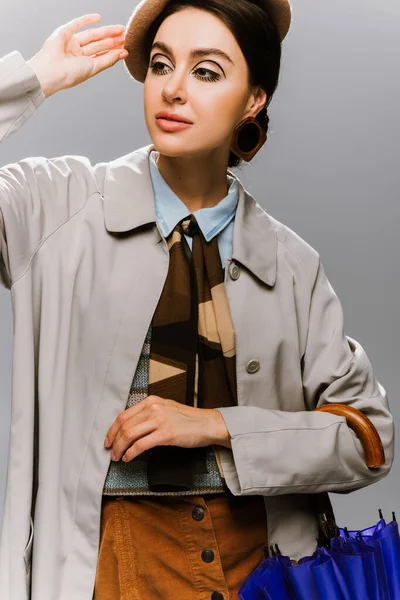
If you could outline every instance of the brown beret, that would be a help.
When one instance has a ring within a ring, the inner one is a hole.
[[[129,53],[128,57],[125,60],[125,64],[132,77],[141,82],[145,81],[148,68],[147,59],[143,45],[147,33],[152,23],[163,10],[170,0],[142,0],[136,7],[126,27],[125,48]],[[289,0],[266,0],[267,7],[280,35],[281,41],[284,39],[289,29],[291,21],[291,6]]]

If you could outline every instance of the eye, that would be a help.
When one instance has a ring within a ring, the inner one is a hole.
[[[195,69],[194,73],[198,73],[197,78],[203,81],[207,81],[211,82],[219,80],[221,77],[219,74],[209,69],[202,67],[198,67],[200,68]],[[167,72],[163,68],[169,68],[170,67],[161,61],[157,61],[150,65],[152,73],[159,75],[163,75]]]
[[[220,79],[221,77],[220,75],[209,69],[203,67],[199,67],[194,71],[199,72],[207,73],[210,75],[205,76],[199,75],[199,79],[206,81],[216,81]]]
[[[167,67],[169,66],[159,61],[157,61],[152,64],[151,65],[150,67],[153,73],[158,74],[164,74],[165,72],[163,69],[163,67]]]

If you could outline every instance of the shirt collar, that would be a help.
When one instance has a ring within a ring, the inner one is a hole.
[[[176,194],[172,190],[161,175],[156,163],[157,151],[152,151],[149,155],[150,172],[154,189],[155,207],[157,217],[163,236],[167,238],[181,220],[190,215],[190,212],[186,206]],[[235,215],[239,198],[239,190],[238,181],[228,174],[229,191],[226,197],[213,207],[200,209],[194,212],[198,224],[207,242],[217,235],[231,222]]]
[[[146,225],[155,224],[157,220],[155,209],[154,194],[149,165],[149,153],[156,148],[151,144],[106,163],[100,163],[95,167],[94,173],[104,205],[104,220],[106,229],[110,234],[133,233]],[[235,223],[233,235],[233,250],[232,259],[241,264],[262,281],[271,287],[275,285],[277,276],[277,254],[278,240],[275,221],[259,204],[233,172],[228,170],[228,174],[237,180],[239,189],[239,200],[235,217]],[[152,230],[154,244],[159,244],[163,238],[155,226]]]

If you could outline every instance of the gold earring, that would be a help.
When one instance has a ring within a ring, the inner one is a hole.
[[[251,160],[267,140],[267,134],[255,117],[249,116],[239,123],[234,129],[232,138],[231,147],[232,152],[240,158],[247,162]],[[245,130],[246,132],[246,136],[252,140],[254,135],[257,140],[256,143],[249,146],[249,141],[246,139],[241,139]]]

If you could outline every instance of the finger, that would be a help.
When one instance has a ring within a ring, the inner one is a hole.
[[[149,421],[155,418],[155,415],[149,413],[149,411],[144,411],[134,416],[118,425],[118,429],[114,435],[112,443],[114,449],[119,442],[124,436],[124,433],[128,430],[133,429],[144,422]]]
[[[158,431],[154,431],[154,432],[147,436],[143,437],[139,440],[132,446],[127,449],[123,457],[124,462],[128,462],[132,460],[144,452],[148,450],[157,446],[163,445],[163,441]]]
[[[128,52],[125,50],[118,49],[116,50],[111,50],[103,54],[101,54],[93,58],[94,64],[92,76],[97,74],[115,65],[118,61],[123,59],[128,56]]]
[[[114,442],[122,425],[133,417],[136,416],[146,408],[146,406],[143,401],[142,401],[137,404],[131,407],[120,413],[108,431],[106,435],[105,446],[107,447],[111,446]],[[142,420],[148,417],[143,416]]]
[[[83,27],[89,25],[93,24],[101,20],[101,16],[98,14],[89,14],[76,18],[69,22],[65,24],[62,28],[70,37],[77,31]]]
[[[123,25],[114,25],[112,26],[107,26],[93,29],[89,29],[75,34],[75,38],[77,39],[81,46],[107,38],[115,37],[119,37],[120,35],[124,34],[125,28]]]
[[[143,411],[147,411],[142,416],[139,422],[147,418],[151,415],[153,417],[159,414],[160,410],[160,407],[172,406],[177,404],[175,401],[152,395],[147,397],[133,406],[120,413],[106,435],[105,446],[108,447],[112,445],[122,425],[127,421],[138,415]]]
[[[130,428],[126,428],[122,435],[113,446],[111,456],[112,460],[119,461],[127,449],[139,442],[143,437],[147,436],[157,430],[157,425],[154,421],[146,420],[140,424]]]
[[[88,56],[94,56],[109,50],[116,49],[124,50],[124,38],[123,37],[119,38],[111,38],[104,40],[88,44],[81,49],[83,55]]]

